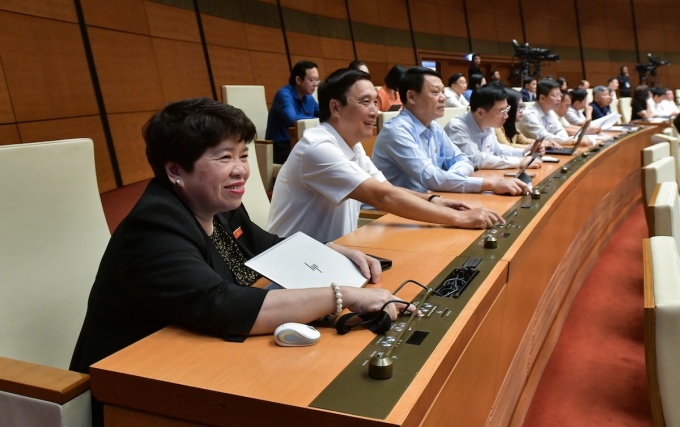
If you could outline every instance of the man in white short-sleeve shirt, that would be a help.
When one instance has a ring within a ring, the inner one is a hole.
[[[467,228],[485,228],[504,221],[499,214],[484,208],[471,209],[464,203],[433,195],[415,192],[391,185],[375,167],[359,142],[371,136],[378,113],[376,105],[377,94],[368,74],[358,70],[341,69],[331,74],[318,89],[321,125],[305,132],[278,174],[273,193],[268,225],[269,231],[285,238],[300,230],[322,242],[334,240],[356,229],[361,202],[383,211],[412,219]]]

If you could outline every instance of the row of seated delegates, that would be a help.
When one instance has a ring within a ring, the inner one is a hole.
[[[400,92],[405,102],[404,107],[397,116],[386,122],[376,138],[372,156],[373,163],[392,184],[419,192],[434,191],[472,193],[491,191],[497,194],[520,195],[527,191],[527,185],[515,178],[484,178],[471,176],[475,169],[470,158],[455,145],[443,129],[435,120],[443,116],[445,107],[444,87],[439,72],[423,67],[412,67],[406,73],[401,83]],[[485,123],[490,119],[497,122],[501,119],[496,110],[490,111],[483,110],[476,113]],[[480,143],[486,132],[478,132],[471,143]],[[473,113],[467,112],[466,117]]]
[[[377,92],[377,102],[378,110],[384,112],[389,111],[393,105],[401,105],[402,103],[399,93],[399,84],[407,68],[397,64],[392,67],[384,77],[384,83],[381,88]]]
[[[674,101],[674,94],[672,90],[658,87],[651,89],[651,96],[648,100],[648,108],[651,112],[653,117],[659,117],[666,118],[675,117],[680,112]]]
[[[630,81],[630,77],[627,66],[623,65],[620,69],[620,71],[616,78],[619,84],[618,90],[620,97],[631,97],[632,93],[632,87]]]
[[[481,74],[473,74],[469,80],[468,86],[464,94],[465,99],[469,102],[471,95],[474,90],[487,84],[485,77]]]
[[[536,102],[537,79],[533,77],[529,76],[530,77],[525,77],[523,81],[523,85],[521,91],[522,100],[525,102]]]
[[[448,87],[444,88],[445,104],[446,107],[466,108],[470,105],[464,95],[468,86],[465,76],[461,73],[456,73],[448,78]]]
[[[610,106],[612,99],[610,89],[601,85],[597,85],[593,90],[593,101],[589,104],[592,108],[592,119],[595,120],[599,119],[607,115],[611,114],[611,110]]]
[[[542,139],[555,142],[561,145],[573,145],[574,139],[567,132],[561,123],[559,116],[554,112],[561,106],[562,96],[558,83],[551,79],[545,78],[537,83],[537,101],[532,105],[525,109],[523,116],[517,126],[519,131],[526,136],[533,139]]]
[[[518,148],[526,148],[531,146],[536,140],[528,138],[519,132],[516,125],[522,118],[525,107],[521,93],[513,89],[505,88],[508,95],[507,101],[510,108],[508,112],[508,117],[505,121],[502,126],[495,128],[496,137],[499,143]],[[552,141],[542,141],[541,148],[549,147],[561,148],[561,145]]]
[[[242,199],[246,182],[250,174],[246,141],[252,141],[256,128],[241,110],[208,98],[198,98],[171,103],[151,118],[144,128],[147,158],[154,174],[139,201],[114,232],[104,254],[89,297],[86,315],[70,365],[71,370],[88,374],[90,365],[171,324],[177,325],[234,342],[243,342],[248,335],[270,334],[281,324],[287,322],[307,323],[328,315],[337,315],[343,307],[359,313],[379,311],[388,300],[400,299],[380,287],[358,288],[339,286],[340,297],[334,287],[272,291],[252,286],[259,276],[244,265],[247,260],[279,243],[282,238],[261,229],[250,220]],[[372,283],[380,282],[380,263],[358,251],[336,245],[329,246],[352,260]],[[102,404],[93,399],[93,426],[103,425]],[[398,315],[394,304],[387,304],[386,311],[393,320]],[[348,108],[354,110],[367,108],[350,102]],[[296,216],[305,216],[306,206],[294,212]],[[440,208],[434,204],[421,201],[425,207]],[[319,222],[316,226],[321,230],[325,225]]]
[[[266,140],[272,140],[274,145],[274,163],[281,164],[285,162],[290,152],[290,141],[291,137],[288,128],[293,127],[298,120],[313,118],[319,116],[319,106],[313,95],[319,83],[319,72],[316,64],[309,61],[300,61],[292,68],[288,84],[277,91],[269,111],[265,136]]]
[[[484,208],[471,209],[466,203],[405,189],[391,184],[366,154],[360,142],[372,135],[378,112],[375,104],[377,95],[369,75],[357,70],[340,69],[334,72],[320,85],[318,93],[320,104],[320,125],[306,131],[301,139],[294,147],[288,160],[281,168],[274,188],[268,222],[268,230],[280,236],[289,236],[300,230],[320,241],[331,241],[356,229],[362,202],[383,211],[411,219],[466,228],[487,228],[504,219],[497,213]],[[416,93],[404,88],[401,94],[410,99],[416,96],[431,100],[436,97],[429,92]],[[440,100],[430,101],[444,105],[443,84],[439,90]]]

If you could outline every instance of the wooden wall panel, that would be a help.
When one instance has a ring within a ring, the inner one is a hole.
[[[194,11],[185,10],[156,3],[152,1],[144,1],[144,6],[151,36],[200,43],[201,40],[198,28],[196,15]]]
[[[202,96],[212,98],[212,93],[205,58],[201,44],[197,43],[154,38],[152,41],[162,88],[162,92],[165,102]]]
[[[147,179],[153,177],[153,173],[147,161],[145,153],[145,145],[142,135],[141,130],[143,126],[155,112],[156,111],[152,111],[132,113],[112,114],[108,117],[116,152],[120,166],[120,171],[122,176],[123,184],[126,185]]]
[[[408,15],[405,1],[364,0],[348,0],[348,4],[351,18],[353,22],[368,24],[381,27],[409,31]],[[412,3],[419,3],[424,0],[412,1]]]
[[[164,99],[159,74],[156,63],[153,45],[149,37],[90,27],[88,30],[97,71],[107,113],[115,113],[153,110],[162,107]]]
[[[267,27],[262,27],[250,24],[246,24],[245,27],[246,35],[248,42],[248,49],[257,51],[286,53],[285,46],[283,40],[283,34],[281,30]]]
[[[0,145],[16,144],[21,143],[18,130],[16,124],[7,124],[3,125],[0,125]]]
[[[150,34],[148,22],[145,9],[144,0],[119,0],[115,1],[105,0],[81,0],[82,7],[85,21],[88,26],[104,28],[126,32],[146,35]]]
[[[258,84],[254,78],[251,69],[250,55],[249,51],[218,46],[208,46],[213,76],[215,83],[220,92],[222,86],[227,84],[242,85],[251,85]]]
[[[251,70],[254,82],[265,86],[265,94],[268,105],[271,105],[274,97],[279,88],[287,84],[290,73],[288,67],[287,58],[285,54],[280,53],[258,52],[251,51],[250,55],[251,63]],[[221,89],[219,92],[221,98]],[[264,138],[264,134],[260,136]]]
[[[28,121],[97,114],[96,103],[78,26],[71,23],[5,12],[0,12],[0,27],[2,31],[0,38],[0,57],[16,121]]]
[[[202,13],[201,17],[203,25],[206,41],[209,44],[220,46],[244,49],[249,49],[249,44],[246,30],[247,24],[212,16]],[[279,38],[283,38],[280,30],[278,33]]]
[[[58,0],[42,1],[36,0],[32,1],[22,0],[3,0],[0,4],[0,10],[10,11],[28,15],[71,22],[77,22],[77,18],[73,0]]]
[[[23,123],[19,125],[22,142],[35,142],[77,138],[91,138],[94,144],[96,172],[100,193],[116,188],[113,172],[104,134],[99,116],[84,117]]]
[[[12,102],[6,82],[2,63],[0,60],[0,124],[11,123],[15,122],[15,118],[13,109]],[[0,59],[2,56],[0,50]]]

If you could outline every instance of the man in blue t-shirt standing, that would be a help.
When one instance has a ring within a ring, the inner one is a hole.
[[[288,128],[294,126],[297,120],[319,117],[319,105],[312,95],[319,84],[319,72],[315,63],[308,61],[299,61],[292,69],[288,84],[280,89],[275,96],[269,112],[265,137],[268,140],[272,140],[274,144],[274,163],[280,164],[284,163],[290,152],[290,136]]]

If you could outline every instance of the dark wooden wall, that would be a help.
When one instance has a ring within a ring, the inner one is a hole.
[[[512,38],[561,55],[561,61],[544,63],[543,75],[564,76],[572,85],[584,77],[597,85],[616,75],[621,65],[629,65],[635,82],[634,65],[649,52],[677,64],[680,59],[680,2],[665,0],[305,0],[0,0],[0,145],[86,136],[94,139],[100,191],[105,191],[151,177],[141,137],[141,128],[150,115],[169,101],[198,96],[220,98],[222,84],[264,84],[269,102],[288,77],[290,64],[306,58],[317,62],[322,77],[357,58],[367,62],[376,85],[380,85],[387,70],[394,64],[412,65],[424,59],[437,61],[445,81],[451,73],[468,69],[464,56],[472,50],[481,54],[486,72],[497,67],[506,78],[512,61]],[[659,78],[665,87],[680,87],[678,65],[659,67]]]

